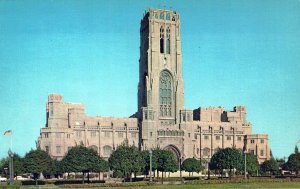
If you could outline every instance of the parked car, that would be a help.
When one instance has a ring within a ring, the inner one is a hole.
[[[13,179],[16,180],[21,180],[19,181],[25,180],[29,180],[29,179],[21,176],[17,176]]]
[[[7,178],[3,177],[0,176],[0,182],[6,182],[7,180]]]

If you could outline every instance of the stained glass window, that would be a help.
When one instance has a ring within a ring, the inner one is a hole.
[[[165,117],[171,117],[172,115],[172,81],[171,74],[167,71],[162,71],[161,75],[160,76],[159,92],[160,102],[160,116]]]

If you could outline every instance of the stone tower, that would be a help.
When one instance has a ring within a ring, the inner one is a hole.
[[[184,107],[184,93],[182,75],[182,59],[181,52],[180,29],[180,21],[178,13],[170,10],[150,9],[146,13],[141,21],[140,36],[140,49],[139,72],[138,97],[138,112],[139,124],[141,131],[141,149],[147,149],[152,148],[160,145],[158,133],[161,130],[179,130],[180,112]]]

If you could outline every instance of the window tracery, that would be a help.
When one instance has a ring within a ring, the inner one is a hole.
[[[165,117],[171,117],[172,115],[172,81],[171,74],[167,71],[165,70],[164,72],[163,70],[160,76],[159,91],[160,112],[160,116]]]

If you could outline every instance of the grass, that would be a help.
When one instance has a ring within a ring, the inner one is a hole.
[[[300,182],[269,182],[267,183],[261,182],[257,183],[234,183],[214,184],[206,184],[186,185],[157,185],[149,186],[119,187],[100,187],[98,188],[109,189],[300,189]],[[32,188],[36,188],[34,187],[20,187],[26,189]],[[51,186],[48,187],[51,188]],[[47,187],[42,187],[45,188]]]

